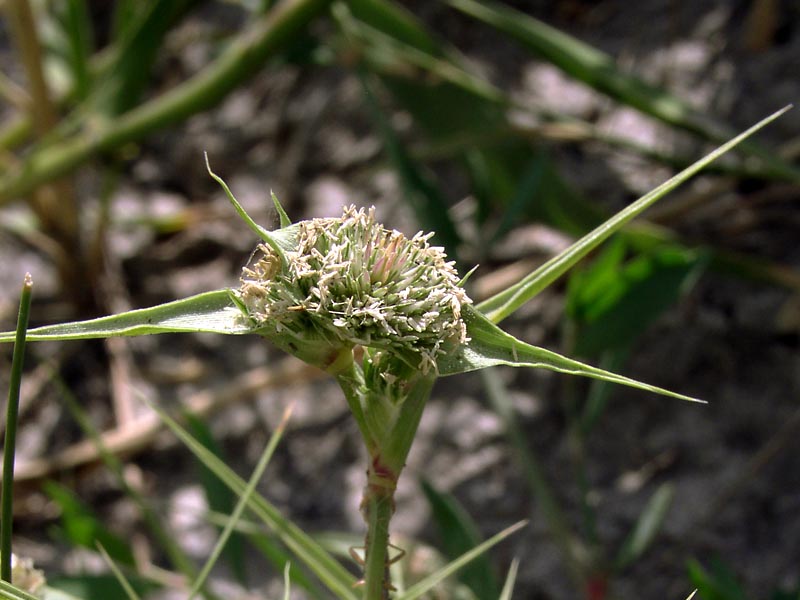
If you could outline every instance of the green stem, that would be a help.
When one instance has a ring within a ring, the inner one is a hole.
[[[4,446],[2,485],[2,495],[0,502],[0,579],[11,582],[11,557],[13,514],[13,477],[15,454],[15,446],[20,392],[26,335],[30,310],[32,281],[30,275],[26,273],[21,294],[9,389]]]
[[[216,104],[233,89],[254,74],[267,58],[281,50],[296,37],[299,31],[328,5],[330,0],[287,0],[276,7],[241,35],[219,59],[200,73],[167,93],[130,111],[114,121],[101,131],[88,130],[83,134],[45,148],[32,154],[21,167],[0,178],[0,205],[29,192],[39,185],[67,173],[96,154],[140,139],[151,132],[181,121]]]
[[[394,489],[373,485],[368,483],[363,504],[368,527],[368,531],[365,544],[365,569],[364,578],[365,582],[364,599],[369,600],[381,600],[389,597],[390,583],[388,557],[389,535],[389,526],[394,509]]]

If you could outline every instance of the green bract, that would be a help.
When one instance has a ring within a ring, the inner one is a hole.
[[[419,233],[410,238],[395,230],[388,230],[375,221],[374,207],[367,210],[345,207],[340,218],[314,219],[300,222],[295,249],[281,254],[267,244],[259,244],[253,261],[244,269],[238,294],[246,313],[260,333],[281,347],[311,363],[327,368],[343,352],[359,346],[387,351],[423,373],[435,371],[438,357],[468,340],[466,325],[462,317],[462,307],[471,303],[459,281],[453,262],[449,262],[442,248],[429,245],[431,234]]]

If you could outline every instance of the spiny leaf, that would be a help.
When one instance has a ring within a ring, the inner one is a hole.
[[[444,376],[476,370],[499,365],[540,368],[607,381],[689,401],[704,402],[701,400],[653,386],[582,363],[551,351],[522,342],[495,325],[473,307],[468,305],[464,309],[463,315],[467,325],[467,330],[470,340],[455,352],[440,358],[438,362],[439,373]]]

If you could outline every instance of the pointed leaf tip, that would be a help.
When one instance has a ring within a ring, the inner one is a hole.
[[[205,161],[208,173],[223,189],[227,197],[243,221],[267,244],[280,256],[283,263],[285,264],[286,260],[282,247],[276,240],[270,232],[256,223],[249,215],[236,199],[229,187],[224,180],[212,171],[208,157],[207,152],[204,152]]]
[[[292,224],[291,220],[281,204],[275,193],[271,190],[270,192],[273,203],[277,212],[279,216],[280,222],[280,227],[283,228],[288,227]]]
[[[467,325],[467,333],[470,338],[469,342],[459,347],[455,353],[441,357],[437,364],[440,375],[445,376],[501,365],[517,367],[542,368],[567,374],[587,377],[624,385],[635,388],[692,402],[705,403],[705,401],[640,382],[636,380],[591,366],[558,354],[549,350],[528,344],[507,333],[490,321],[473,306],[467,304],[462,312]]]

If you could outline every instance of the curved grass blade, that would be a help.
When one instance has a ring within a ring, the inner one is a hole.
[[[439,491],[429,480],[421,479],[421,487],[430,507],[433,519],[439,530],[444,554],[450,559],[454,559],[478,545],[481,541],[476,524],[453,495]],[[481,556],[461,570],[458,575],[460,581],[468,587],[479,600],[495,600],[498,596],[499,587],[495,578],[491,563],[487,556]]]
[[[397,600],[413,600],[420,597],[425,594],[445,579],[453,574],[465,565],[479,556],[501,541],[527,524],[528,520],[523,520],[507,528],[463,555],[456,560],[450,563],[438,571],[425,578],[406,590],[404,593],[397,596]]]
[[[188,595],[190,600],[198,594],[220,556],[226,544],[234,532],[234,528],[240,519],[276,449],[285,429],[291,414],[292,404],[284,412],[281,422],[273,432],[265,449],[260,458],[256,467],[238,501],[215,546],[209,555],[205,564],[196,578]],[[288,579],[288,570],[285,574],[285,578]]]
[[[44,326],[28,330],[27,341],[65,340],[133,336],[164,333],[195,332],[230,334],[245,334],[253,331],[232,299],[231,290],[224,289],[203,293],[183,299],[148,308],[135,310],[115,315],[84,321]],[[11,342],[14,338],[14,332],[0,333],[0,342]]]
[[[566,250],[550,260],[514,285],[479,304],[477,308],[495,323],[500,322],[553,282],[591,251],[669,192],[683,183],[719,157],[790,109],[791,105],[776,112],[729,141],[646,194],[629,206],[606,221],[572,245]]]
[[[303,563],[341,600],[356,600],[357,596],[353,589],[356,579],[322,547],[292,522],[282,516],[278,510],[258,493],[253,493],[248,499],[248,507],[262,522],[266,524],[295,555]],[[247,484],[216,456],[195,439],[180,425],[157,405],[150,404],[151,408],[156,411],[164,422],[199,460],[222,480],[233,492],[241,495],[245,493]]]
[[[704,401],[647,384],[591,366],[563,356],[551,351],[525,343],[499,328],[472,306],[466,306],[463,313],[470,341],[462,346],[455,352],[439,359],[438,365],[439,375],[449,375],[471,371],[499,365],[540,368],[602,380],[689,401],[700,402]]]

